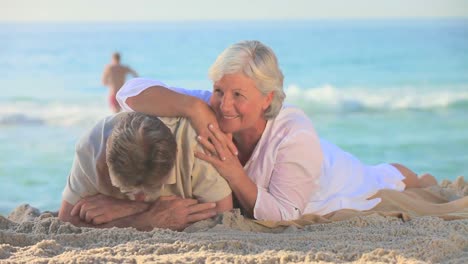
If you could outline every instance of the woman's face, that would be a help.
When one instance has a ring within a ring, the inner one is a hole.
[[[256,87],[255,82],[248,77],[240,73],[234,74],[226,74],[221,79],[214,83],[213,88],[213,93],[210,99],[210,104],[216,114],[220,129],[226,133],[236,133],[241,131],[254,129],[263,131],[266,121],[263,114],[270,104],[272,100],[273,96],[272,92],[266,96],[262,95]]]

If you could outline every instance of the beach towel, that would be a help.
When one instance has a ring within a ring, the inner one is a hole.
[[[383,216],[397,217],[407,221],[415,217],[428,216],[433,216],[441,218],[445,220],[468,219],[468,187],[463,177],[460,177],[452,183],[446,181],[437,186],[433,186],[425,188],[413,188],[402,191],[388,190],[382,190],[368,199],[379,198],[383,200],[373,208],[365,211],[359,211],[347,209],[339,210],[322,216],[318,215],[310,214],[303,215],[300,219],[289,221],[254,221],[257,223],[266,227],[273,228],[290,226],[303,227],[307,225],[318,223],[327,223],[346,220],[359,216],[365,216],[375,214]]]

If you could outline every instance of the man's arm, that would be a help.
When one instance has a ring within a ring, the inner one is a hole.
[[[80,200],[76,203],[71,211],[71,216],[78,215],[80,219],[88,223],[92,223],[96,225],[107,223],[117,219],[137,214],[146,211],[150,207],[149,203],[135,201],[124,199],[119,199],[101,194],[97,194],[97,195],[86,197]]]
[[[84,221],[80,219],[79,215],[71,216],[71,212],[73,208],[75,206],[69,203],[64,200],[62,200],[61,208],[60,208],[59,212],[58,217],[61,221],[68,222],[76,226],[83,227],[95,227],[95,225],[87,223]]]
[[[127,67],[127,69],[128,73],[132,75],[134,77],[138,77],[138,75],[136,71],[129,67]]]
[[[214,216],[217,212],[215,203],[200,203],[196,200],[190,199],[184,199],[174,196],[168,196],[166,197],[161,197],[152,204],[149,205],[148,209],[140,213],[137,213],[116,219],[112,221],[102,224],[96,224],[92,219],[82,220],[81,215],[86,218],[87,212],[82,213],[73,215],[72,212],[74,206],[65,201],[62,202],[62,206],[59,212],[59,219],[63,221],[69,222],[77,226],[93,227],[98,228],[121,227],[133,227],[139,230],[148,231],[157,228],[168,228],[174,230],[181,230],[190,224]],[[221,203],[221,207],[226,208]]]
[[[63,199],[59,214],[59,219],[66,222],[69,222],[77,226],[96,227],[108,227],[104,225],[112,221],[140,213],[149,209],[150,205],[149,203],[131,201],[118,199],[100,194],[88,197],[81,200],[74,205],[71,204],[64,200]]]
[[[215,203],[198,203],[198,201],[193,199],[185,199],[174,196],[167,196],[165,197],[161,197],[152,204],[148,211],[132,216],[121,219],[108,223],[108,225],[120,227],[126,227],[131,226],[142,231],[149,231],[155,228],[165,228],[178,231],[182,230],[192,223],[210,218],[216,215],[217,213],[215,209],[216,205]]]
[[[80,214],[72,214],[72,212],[74,207],[75,206],[63,200],[58,216],[61,221],[68,222],[76,226],[81,227],[101,228],[122,227],[134,227],[140,230],[150,230],[142,221],[138,221],[138,223],[132,223],[136,219],[143,218],[137,214],[129,216],[114,220],[108,223],[100,224],[93,223],[93,221],[89,222],[80,218]]]
[[[106,66],[103,72],[101,79],[102,84],[106,86],[107,84],[108,86],[108,78],[109,72],[109,68],[110,67]]]

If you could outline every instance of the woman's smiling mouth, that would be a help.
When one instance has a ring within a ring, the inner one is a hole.
[[[239,117],[239,115],[223,115],[221,116],[225,119],[231,120]]]

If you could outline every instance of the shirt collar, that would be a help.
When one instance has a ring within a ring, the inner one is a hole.
[[[173,166],[173,167],[169,173],[169,174],[165,182],[164,181],[164,185],[175,184],[176,184],[176,169],[175,167],[177,166]]]

